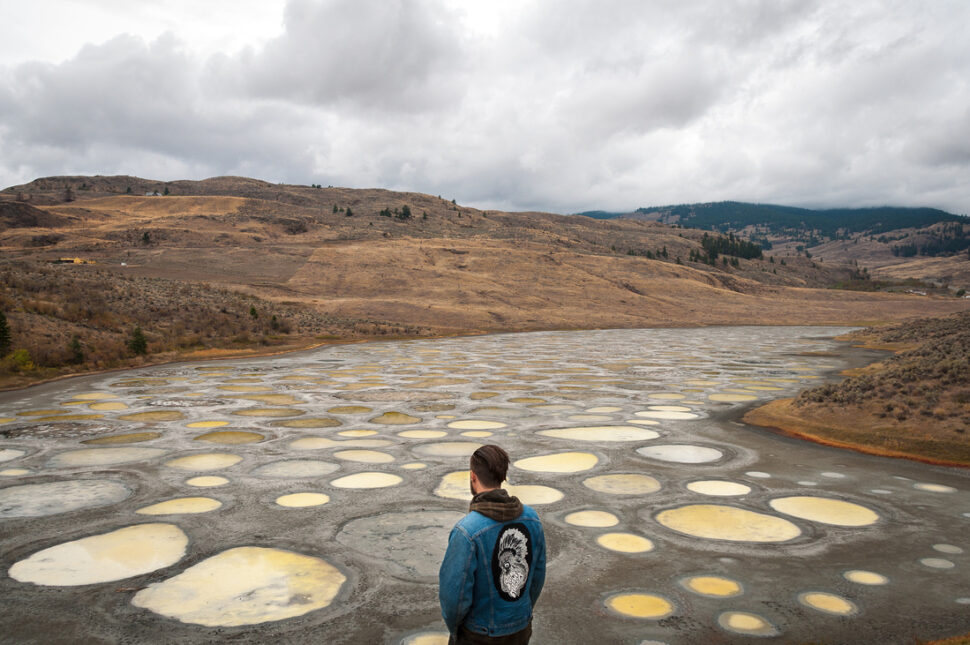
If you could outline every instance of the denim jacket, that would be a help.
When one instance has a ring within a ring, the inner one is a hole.
[[[453,635],[461,624],[471,632],[492,636],[508,635],[527,628],[545,579],[546,547],[542,525],[534,510],[499,489],[477,495],[471,505],[472,511],[458,522],[450,533],[447,550],[439,572],[439,597],[444,621]]]

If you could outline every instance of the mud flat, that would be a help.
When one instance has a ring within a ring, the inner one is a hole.
[[[11,642],[216,642],[442,643],[435,576],[452,524],[468,510],[467,455],[483,442],[498,442],[513,455],[508,488],[539,511],[547,531],[550,567],[534,621],[535,643],[863,642],[902,643],[966,633],[970,592],[970,474],[967,470],[868,455],[793,438],[741,423],[742,413],[785,398],[884,355],[833,341],[845,328],[725,327],[721,328],[553,332],[348,345],[271,358],[160,366],[78,379],[0,395],[0,635]]]

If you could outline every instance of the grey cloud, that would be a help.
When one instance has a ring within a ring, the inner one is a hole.
[[[251,51],[235,61],[241,87],[257,96],[284,99],[319,105],[344,104],[395,111],[430,108],[455,99],[455,85],[443,82],[441,77],[455,68],[462,56],[462,47],[453,19],[443,5],[431,1],[337,0],[319,2],[292,0],[287,6],[284,34],[256,53]]]

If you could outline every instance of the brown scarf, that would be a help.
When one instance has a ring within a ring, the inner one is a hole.
[[[513,520],[519,517],[523,510],[523,506],[517,497],[512,497],[503,489],[496,489],[480,493],[473,498],[470,504],[469,510],[478,512],[498,522],[505,522]]]

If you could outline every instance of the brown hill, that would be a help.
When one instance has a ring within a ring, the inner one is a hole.
[[[596,220],[579,216],[483,211],[425,194],[273,184],[247,178],[223,177],[199,181],[160,182],[125,176],[45,178],[1,192],[0,204],[26,199],[34,218],[32,226],[0,230],[0,270],[11,276],[40,271],[40,264],[62,258],[79,258],[97,263],[72,265],[64,273],[106,292],[123,292],[127,280],[154,280],[161,298],[154,319],[143,319],[137,297],[112,307],[117,323],[110,332],[121,345],[129,324],[141,324],[158,350],[182,347],[190,335],[209,348],[221,341],[203,329],[178,330],[179,284],[187,287],[185,299],[224,301],[223,291],[239,296],[226,310],[246,308],[247,298],[289,322],[290,335],[267,329],[259,333],[305,343],[317,336],[349,338],[378,334],[416,334],[566,328],[666,326],[721,324],[862,324],[970,309],[970,301],[938,295],[921,296],[834,290],[828,287],[865,280],[853,264],[814,260],[790,251],[749,259],[721,255],[713,264],[692,260],[702,255],[702,231],[633,220]],[[70,308],[70,296],[8,289],[1,304],[22,339],[38,321],[28,319],[28,301],[50,300],[44,324],[50,346],[65,347],[79,330],[61,314]]]

